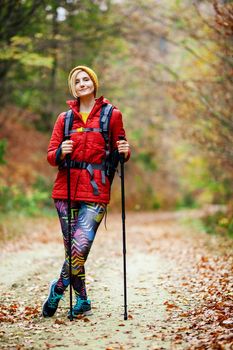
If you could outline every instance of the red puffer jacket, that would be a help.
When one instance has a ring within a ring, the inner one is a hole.
[[[104,203],[109,203],[110,197],[110,183],[106,176],[106,183],[102,184],[101,170],[94,168],[94,179],[98,187],[99,195],[95,195],[90,180],[90,173],[85,169],[71,168],[71,200],[86,201]],[[94,163],[101,164],[102,160],[105,156],[105,142],[101,133],[97,132],[77,132],[70,135],[73,142],[73,151],[71,155],[71,160],[75,160],[81,162]],[[90,128],[99,128],[100,124],[100,114],[102,105],[110,102],[102,97],[96,100],[95,104],[88,117],[85,125],[79,112],[79,106],[76,100],[67,101],[67,103],[74,113],[74,117],[72,129],[76,129],[81,127]],[[47,158],[49,163],[53,166],[59,166],[61,148],[60,147],[64,137],[64,124],[65,112],[59,115],[54,126],[48,149],[48,153]],[[109,132],[111,152],[117,148],[118,135],[126,135],[123,126],[121,111],[114,107],[110,121]],[[52,193],[52,198],[57,199],[67,199],[67,169],[62,169],[58,171]],[[126,159],[129,160],[130,153]]]

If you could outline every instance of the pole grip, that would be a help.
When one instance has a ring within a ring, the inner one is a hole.
[[[124,163],[124,158],[125,160],[124,155],[125,154],[120,153],[119,152],[119,157],[120,163]],[[123,135],[119,135],[118,138],[119,142],[121,140],[125,140],[125,136]]]

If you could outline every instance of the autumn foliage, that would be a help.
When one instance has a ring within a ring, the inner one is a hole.
[[[113,1],[88,1],[82,2],[60,2],[48,1],[46,6],[41,2],[25,2],[20,5],[17,1],[10,2],[14,10],[7,23],[1,30],[0,78],[3,88],[1,97],[5,110],[1,111],[1,119],[5,124],[1,131],[0,154],[0,170],[3,175],[2,186],[6,186],[9,182],[32,193],[36,187],[49,194],[55,174],[44,161],[49,136],[58,113],[67,110],[65,99],[70,98],[67,85],[67,73],[78,62],[92,66],[97,72],[100,82],[99,95],[103,94],[119,107],[123,114],[125,126],[132,151],[132,157],[126,168],[127,194],[127,208],[134,210],[168,208],[197,207],[208,203],[227,204],[229,208],[227,219],[232,220],[231,200],[232,196],[232,97],[232,3],[219,1],[183,1],[165,1],[161,2],[128,0],[117,4]],[[113,189],[112,208],[120,207],[119,181],[116,179]],[[9,4],[5,3],[0,18],[3,22],[10,12]],[[9,105],[17,105],[20,109],[16,112],[9,110]],[[13,144],[10,136],[14,134],[17,145]],[[18,35],[11,29],[15,26]],[[25,115],[23,122],[19,114]],[[28,142],[23,135],[28,134]]]

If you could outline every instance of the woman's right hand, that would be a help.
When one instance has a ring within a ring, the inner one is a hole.
[[[66,140],[62,142],[61,147],[61,159],[64,159],[66,155],[72,153],[73,149],[73,141],[71,140]]]

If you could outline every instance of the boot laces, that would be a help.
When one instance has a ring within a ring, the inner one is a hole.
[[[88,300],[79,298],[80,297],[77,297],[75,307],[74,305],[74,309],[80,309],[81,308],[83,304],[89,304]]]
[[[50,307],[55,308],[56,308],[58,303],[62,298],[63,301],[63,295],[58,294],[55,292],[53,292],[53,293],[49,299],[48,302]]]

